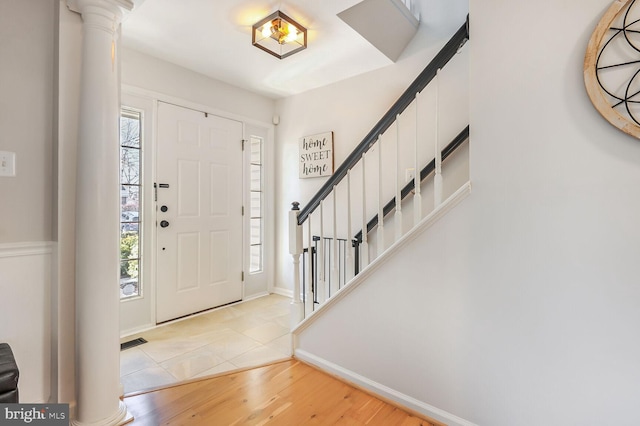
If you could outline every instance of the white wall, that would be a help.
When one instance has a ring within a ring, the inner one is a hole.
[[[247,129],[254,128],[264,129],[265,135],[271,136],[266,140],[265,153],[266,159],[273,156],[273,133],[271,123],[275,109],[274,100],[210,78],[165,61],[160,60],[133,50],[122,49],[122,64],[123,104],[143,110],[146,129],[145,186],[151,190],[155,174],[153,160],[157,151],[154,125],[157,101],[164,101],[242,121]],[[147,236],[145,262],[146,261],[143,298],[122,302],[121,307],[121,332],[123,336],[135,333],[155,325],[155,307],[154,269],[155,265],[151,264],[155,244],[149,241],[149,237],[152,233],[152,228],[148,226],[145,230]],[[259,282],[252,277],[246,276],[244,299],[266,294],[273,275],[271,256],[273,251],[270,244],[273,240],[272,231],[273,227],[269,226],[265,246],[268,253],[265,262],[265,274],[269,276]],[[144,219],[149,226],[155,219],[152,206],[152,191],[145,196],[148,202]],[[273,182],[273,161],[267,163],[266,182]],[[271,220],[272,216],[270,209],[271,199],[267,199],[266,220]]]
[[[210,78],[165,61],[160,60],[130,49],[122,49],[122,84],[151,91],[177,99],[209,107],[219,111],[264,123],[271,123],[275,106],[274,100]]]
[[[276,268],[275,285],[284,293],[292,291],[293,273],[292,259],[288,252],[288,212],[291,208],[291,202],[299,201],[302,209],[328,178],[298,179],[298,142],[301,137],[330,131],[334,131],[334,164],[336,169],[382,117],[441,48],[464,22],[466,14],[466,1],[457,0],[441,10],[438,2],[427,2],[433,7],[428,14],[424,13],[420,29],[397,62],[384,68],[321,88],[279,100],[276,107],[281,120],[276,129],[277,148],[276,155],[276,168],[279,172],[276,178]],[[468,122],[465,112],[468,89],[464,84],[460,87],[452,87],[444,77],[445,92],[455,93],[450,99],[465,98],[464,104],[440,105],[450,109],[462,109],[460,114],[445,116],[443,126],[448,132],[443,132],[442,139],[450,141]],[[391,170],[386,170],[384,181],[390,192],[394,191],[390,185],[394,180]],[[358,167],[354,172],[353,188],[360,185],[360,172]],[[361,208],[361,197],[353,193],[355,211]],[[373,213],[378,208],[371,202],[376,199],[368,195],[368,205]],[[414,123],[412,106],[407,111],[409,122]],[[376,184],[368,186],[373,195],[377,191]],[[346,189],[339,188],[340,195],[346,197]],[[423,102],[420,110],[431,108]],[[395,136],[391,135],[391,145],[395,144]],[[371,162],[377,156],[373,148]],[[423,133],[429,132],[424,125]],[[458,119],[465,124],[459,126]],[[388,151],[383,147],[384,156]],[[466,57],[459,60],[464,63]]]
[[[52,189],[51,185],[52,169],[53,66],[54,2],[50,0],[23,1],[19,0],[3,0],[0,5],[0,55],[3,59],[0,68],[0,119],[0,151],[11,151],[17,154],[17,177],[0,177],[0,243],[28,241],[50,241],[52,233],[51,213],[52,209]]]
[[[50,241],[49,242],[25,243],[0,244],[0,292],[3,296],[0,305],[0,342],[6,342],[11,346],[20,374],[18,385],[20,402],[45,403],[49,401],[51,390],[51,326],[50,322],[51,306],[50,300],[51,290],[52,249]]]
[[[49,0],[9,0],[0,2],[0,102],[0,150],[15,152],[17,156],[17,177],[0,177],[0,342],[10,343],[20,371],[19,389],[21,402],[48,402],[51,394],[51,319],[52,229],[53,171],[54,45],[54,28],[56,16],[56,2]]]
[[[637,262],[640,252],[640,202],[635,195],[640,181],[640,143],[607,124],[589,103],[582,81],[582,64],[588,38],[610,0],[588,0],[521,2],[471,1],[471,133],[470,152],[472,193],[464,202],[388,262],[371,279],[299,336],[299,349],[404,394],[406,400],[427,404],[480,425],[638,425],[640,420],[636,397],[640,394],[640,344],[635,337],[640,319],[640,291]]]

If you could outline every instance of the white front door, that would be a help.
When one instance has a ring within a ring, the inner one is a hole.
[[[243,188],[242,123],[197,111],[160,102],[158,108],[157,195],[157,295],[156,322],[163,322],[242,299],[242,208]]]

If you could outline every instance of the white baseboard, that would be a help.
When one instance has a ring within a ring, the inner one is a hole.
[[[272,292],[276,294],[290,298],[293,298],[293,291],[290,289],[288,289],[280,287],[273,287]]]
[[[269,295],[269,292],[265,292],[267,291],[259,293],[258,293],[245,298],[240,303],[249,301],[254,300],[259,298],[264,297]]]
[[[129,329],[120,331],[120,339],[128,337],[134,338],[133,336],[142,334],[143,333],[153,329],[157,327],[155,326],[157,325],[150,323],[143,325]]]
[[[438,408],[404,394],[337,365],[301,349],[295,349],[294,353],[294,357],[309,364],[313,365],[325,372],[339,377],[359,387],[367,390],[381,397],[394,402],[408,409],[426,416],[450,426],[477,426],[477,425]]]

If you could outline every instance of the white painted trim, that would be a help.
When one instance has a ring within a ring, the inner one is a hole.
[[[275,286],[272,288],[272,292],[276,294],[290,298],[293,298],[293,290]]]
[[[156,218],[157,212],[155,207],[153,182],[155,182],[156,128],[157,102],[147,97],[122,91],[121,96],[121,107],[128,107],[141,113],[142,125],[142,149],[143,187],[141,212],[142,226],[142,239],[141,243],[142,253],[141,269],[142,273],[141,290],[141,295],[120,300],[120,327],[129,327],[120,329],[120,335],[134,334],[154,326],[156,317],[155,313],[156,305],[155,301],[156,263]]]
[[[321,314],[347,295],[361,284],[406,244],[414,239],[435,223],[462,200],[471,193],[471,182],[468,181],[458,189],[455,193],[450,196],[400,239],[398,240],[367,266],[356,276],[344,286],[329,299],[323,303],[310,315],[303,320],[291,331],[295,335],[301,332],[314,322]]]
[[[125,402],[119,399],[117,410],[111,416],[106,419],[102,419],[94,422],[82,422],[76,419],[71,420],[70,424],[74,426],[116,426],[123,425],[132,421],[133,421],[133,416],[128,411]]]
[[[306,351],[298,349],[294,351],[294,357],[300,360],[310,364],[328,373],[336,376],[357,386],[372,392],[386,399],[393,401],[406,408],[414,411],[451,426],[477,426],[477,425],[452,414],[383,385],[342,367],[324,359],[316,356]]]
[[[419,15],[415,15],[413,10],[412,11],[404,1],[398,0],[391,0],[391,2],[412,26],[417,31],[420,24],[419,12],[415,12]]]
[[[82,14],[84,9],[88,7],[104,7],[108,11],[112,13],[118,13],[123,14],[123,12],[128,12],[132,10],[135,4],[130,0],[113,0],[105,2],[101,2],[84,0],[67,0],[67,6],[71,11]],[[121,15],[118,19],[122,19]]]
[[[258,120],[242,115],[228,112],[210,106],[160,92],[126,84],[121,84],[122,97],[129,96],[148,100],[153,103],[152,134],[150,144],[152,151],[153,161],[150,165],[145,156],[146,168],[151,168],[152,182],[157,182],[157,152],[158,104],[161,102],[199,111],[242,123],[244,138],[246,125],[265,128],[267,132],[265,144],[265,188],[273,188],[275,168],[275,126],[271,123]],[[146,281],[146,291],[143,297],[150,297],[152,301],[151,306],[151,316],[153,321],[157,321],[156,310],[156,279],[157,252],[155,246],[156,233],[154,229],[152,237],[151,262],[152,273],[146,275],[151,279]],[[276,293],[288,297],[292,297],[292,292],[285,294],[275,290],[278,288],[273,285],[275,274],[275,258],[273,254],[274,250],[268,250],[269,255],[265,255],[265,266],[267,277],[267,291]],[[275,190],[265,199],[265,221],[275,224]],[[267,226],[265,233],[265,248],[275,248],[274,226]],[[243,300],[249,300],[244,298],[244,284],[243,287]],[[156,209],[151,209],[154,215]]]
[[[239,303],[247,302],[253,300],[263,297],[268,296],[270,293],[267,291],[259,293],[258,293],[251,296],[252,297],[245,298],[240,302]]]
[[[149,99],[203,112],[247,124],[261,126],[273,131],[274,124],[257,120],[241,115],[217,109],[207,105],[195,102],[179,97],[169,95],[159,92],[125,84],[121,85],[123,93],[144,97]]]
[[[30,242],[8,243],[0,244],[0,258],[16,257],[21,256],[28,256],[48,254],[52,254],[54,242],[48,241],[42,241],[38,242]]]
[[[121,330],[119,335],[121,339],[127,337],[131,337],[153,329],[157,327],[156,325],[152,323],[147,323],[149,324],[140,325],[140,326],[125,330]]]
[[[263,152],[263,223],[265,224],[263,232],[263,266],[261,271],[257,273],[250,273],[250,243],[249,239],[250,231],[250,214],[245,214],[243,218],[243,268],[245,272],[243,291],[243,301],[245,299],[247,284],[254,288],[259,284],[263,284],[267,293],[272,292],[275,270],[275,237],[274,233],[275,213],[274,209],[275,203],[274,179],[275,163],[275,141],[273,128],[251,123],[243,122],[243,139],[249,141],[252,135],[263,138],[262,148]],[[250,207],[250,175],[251,151],[249,142],[243,153],[243,200],[243,206]]]

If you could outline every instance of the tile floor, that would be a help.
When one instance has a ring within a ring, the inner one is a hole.
[[[266,363],[291,357],[290,312],[290,298],[273,294],[267,296],[225,307],[169,324],[160,326],[148,331],[122,338],[121,343],[141,336],[149,342],[121,351],[120,372],[125,394],[171,385],[182,381]]]

